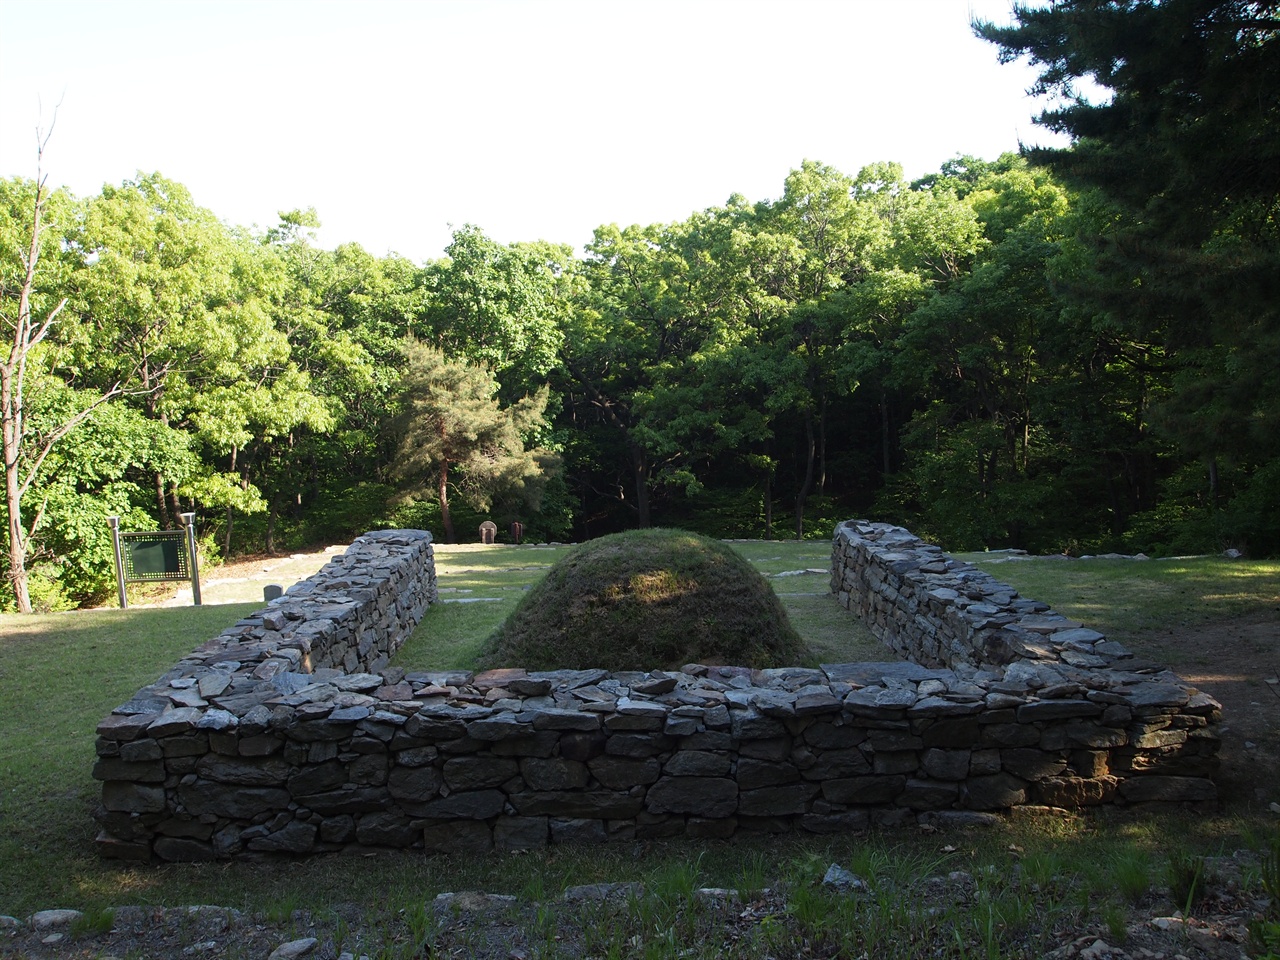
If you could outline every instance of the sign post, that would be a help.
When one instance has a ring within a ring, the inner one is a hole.
[[[127,608],[126,584],[130,582],[158,582],[191,580],[194,606],[201,606],[197,552],[195,538],[194,513],[181,514],[184,529],[174,531],[120,532],[119,517],[108,517],[111,526],[120,605],[123,610]]]
[[[118,589],[118,598],[121,609],[127,609],[128,604],[127,600],[119,525],[120,521],[118,516],[109,516],[108,520],[112,533],[113,550]]]
[[[193,594],[193,602],[195,606],[202,606],[198,567],[198,555],[195,536],[195,512],[181,513],[186,531],[186,538],[188,553],[190,560],[190,576]]]

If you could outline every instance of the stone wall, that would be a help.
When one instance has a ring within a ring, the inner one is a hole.
[[[836,529],[832,583],[844,604],[859,606],[889,644],[923,661],[762,670],[693,664],[675,672],[523,671],[405,673],[384,664],[436,594],[428,534],[405,532],[372,535],[276,604],[211,641],[100,724],[95,776],[104,781],[99,851],[114,858],[193,860],[387,846],[457,853],[538,848],[555,842],[789,831],[836,832],[915,821],[970,822],[1021,805],[1212,801],[1217,702],[1152,666],[895,528],[850,522]],[[367,627],[366,603],[397,628]]]
[[[1219,703],[1161,665],[1136,657],[1121,644],[1030,599],[971,564],[958,561],[904,529],[881,523],[848,521],[837,526],[833,543],[831,588],[841,604],[857,614],[880,640],[906,660],[939,670],[950,690],[964,682],[983,707],[977,714],[983,742],[1002,748],[1001,774],[1024,782],[1030,801],[1065,806],[1104,802],[1207,801],[1217,798],[1211,777],[1217,768]],[[1032,770],[1009,762],[1014,755],[1038,756]],[[894,699],[893,685],[885,683],[873,699]],[[872,696],[865,688],[857,697]]]
[[[283,596],[195,650],[99,724],[94,778],[103,781],[102,802],[95,814],[101,828],[97,843],[103,856],[136,859],[206,859],[218,850],[233,823],[258,820],[278,800],[280,812],[289,809],[288,797],[280,792],[283,763],[295,763],[303,770],[337,743],[303,751],[287,750],[281,732],[318,716],[334,717],[363,697],[373,673],[384,669],[437,597],[431,534],[423,531],[398,530],[367,533],[312,577],[291,587]],[[220,764],[228,757],[241,757],[248,766],[230,775]]]

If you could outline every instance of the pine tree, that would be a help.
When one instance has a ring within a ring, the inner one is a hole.
[[[396,470],[401,477],[418,486],[430,486],[439,500],[446,542],[456,542],[450,511],[450,490],[457,490],[476,508],[487,509],[495,495],[532,486],[544,474],[545,452],[526,448],[526,436],[543,423],[549,394],[546,388],[510,406],[502,408],[497,397],[499,385],[487,367],[449,359],[438,348],[412,341],[406,348],[408,362],[403,377],[404,403]]]
[[[1167,360],[1171,395],[1157,412],[1160,423],[1190,457],[1203,461],[1211,500],[1216,500],[1220,461],[1233,464],[1260,484],[1280,468],[1280,116],[1280,3],[1236,0],[1057,0],[1044,7],[1015,6],[1015,25],[975,24],[976,33],[999,46],[1002,62],[1025,56],[1041,69],[1034,92],[1059,98],[1036,122],[1072,138],[1070,147],[1028,149],[1029,159],[1048,166],[1074,187],[1098,191],[1110,209],[1089,241],[1097,256],[1093,281],[1069,291],[1103,323],[1160,346]],[[1280,503],[1274,491],[1248,524],[1280,528]]]

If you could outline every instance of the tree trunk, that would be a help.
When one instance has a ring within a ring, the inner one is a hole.
[[[165,480],[162,474],[156,470],[153,475],[154,488],[161,530],[168,530],[172,528],[171,524],[165,487]]]
[[[178,496],[176,484],[169,484],[168,489],[169,506],[175,528],[182,526],[181,518],[182,510]]]
[[[797,494],[795,506],[795,531],[797,539],[803,539],[804,525],[804,515],[807,498],[813,488],[815,472],[816,448],[814,425],[814,418],[812,412],[806,412],[805,420],[806,468],[803,482]]]
[[[456,542],[454,529],[450,513],[448,498],[448,460],[441,463],[439,476],[438,493],[441,511],[442,524],[447,544],[452,544]]]
[[[21,516],[22,498],[39,473],[42,463],[60,441],[99,406],[121,392],[121,384],[117,383],[88,405],[59,423],[38,445],[24,454],[23,445],[25,430],[24,380],[29,353],[43,340],[67,302],[65,297],[38,322],[32,315],[32,298],[40,253],[43,210],[48,196],[40,166],[48,136],[38,131],[36,188],[32,212],[30,241],[24,261],[25,272],[19,292],[17,316],[5,323],[12,335],[7,354],[0,366],[0,419],[2,426],[9,552],[8,576],[13,587],[17,609],[23,613],[32,613],[29,591],[29,578],[25,563],[29,540]],[[38,526],[40,510],[31,530]]]
[[[649,475],[649,468],[645,451],[637,444],[633,442],[629,444],[634,478],[637,509],[637,524],[640,529],[646,529],[651,526],[651,522],[648,483]]]
[[[274,556],[276,553],[274,537],[275,527],[277,516],[277,506],[273,499],[268,508],[268,513],[265,536],[265,548],[268,555]]]
[[[11,437],[10,426],[6,419],[4,442],[6,499],[8,522],[9,554],[9,577],[14,593],[17,610],[21,613],[32,613],[28,584],[28,574],[25,567],[26,539],[21,519],[21,498],[18,477],[17,443]]]
[[[162,473],[157,470],[153,474],[153,479],[160,530],[170,530],[177,526],[178,518],[176,513],[171,516],[169,506],[166,481]],[[159,408],[159,389],[148,394],[145,405],[149,417],[159,421],[162,425],[167,426],[167,416]],[[144,367],[144,387],[150,387],[151,379],[149,367]],[[234,449],[232,459],[234,464]]]
[[[827,441],[825,425],[825,419],[827,408],[827,399],[824,395],[822,403],[821,412],[818,422],[818,463],[817,492],[820,497],[825,496],[825,485],[827,473]]]
[[[891,474],[890,420],[887,397],[887,392],[882,385],[880,401],[880,413],[882,436],[882,476],[887,477]]]
[[[228,505],[226,513],[226,527],[223,548],[223,558],[230,558],[231,549],[233,520],[233,507]]]
[[[764,500],[765,518],[765,525],[764,536],[766,540],[773,540],[772,528],[773,524],[772,509],[772,479],[771,474],[765,476]]]

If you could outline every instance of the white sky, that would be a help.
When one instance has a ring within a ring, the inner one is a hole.
[[[672,222],[740,193],[753,201],[780,196],[786,173],[810,158],[852,174],[878,159],[902,162],[909,178],[924,175],[959,153],[990,159],[1025,142],[1049,142],[1031,120],[1040,107],[1024,94],[1034,75],[1024,64],[999,65],[996,48],[971,35],[970,17],[1009,21],[1009,0],[380,0],[0,0],[0,176],[34,175],[36,124],[48,124],[61,101],[45,164],[50,180],[83,197],[142,171],[157,171],[188,186],[196,201],[230,224],[271,226],[279,211],[314,205],[324,225],[318,240],[325,247],[356,240],[377,256],[394,250],[418,262],[440,256],[453,224],[475,223],[500,242],[545,239],[582,246],[598,224]]]

